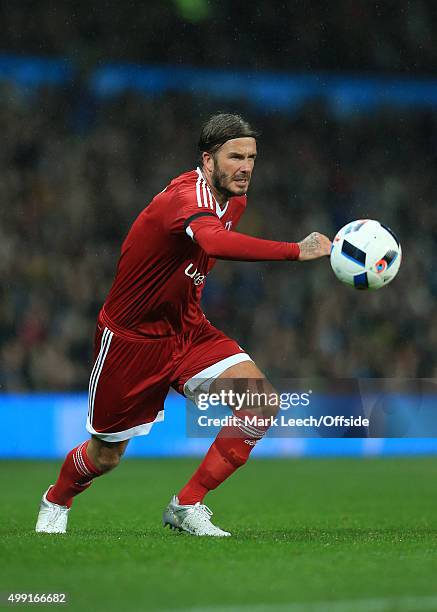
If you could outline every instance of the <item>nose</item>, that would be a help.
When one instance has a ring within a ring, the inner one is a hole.
[[[239,171],[246,174],[250,174],[252,168],[251,161],[248,159],[243,161],[240,167]]]

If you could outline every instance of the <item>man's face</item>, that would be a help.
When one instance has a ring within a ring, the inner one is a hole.
[[[206,161],[211,165],[211,177],[214,188],[228,198],[234,196],[240,196],[245,194],[248,190],[254,166],[255,159],[257,154],[256,143],[255,139],[251,137],[245,137],[228,140],[224,143],[217,152]]]

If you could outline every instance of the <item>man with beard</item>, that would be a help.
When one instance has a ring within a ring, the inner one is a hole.
[[[64,533],[73,498],[90,486],[94,479],[117,466],[129,440],[135,436],[148,434],[154,422],[163,420],[165,398],[171,386],[194,402],[198,393],[228,391],[233,380],[244,379],[259,393],[274,394],[270,384],[248,355],[236,342],[214,327],[205,317],[200,306],[201,293],[207,275],[217,259],[244,261],[310,260],[329,255],[331,243],[327,236],[314,232],[298,243],[269,241],[248,236],[234,231],[246,207],[246,198],[257,154],[257,133],[241,116],[230,114],[216,114],[203,125],[199,141],[200,167],[176,178],[142,211],[132,226],[123,244],[114,283],[98,317],[95,341],[95,363],[90,377],[87,426],[91,438],[70,451],[65,460],[57,480],[43,495],[36,532]],[[252,449],[265,433],[268,419],[276,414],[278,407],[265,405],[239,411],[235,422],[222,428],[197,470],[168,505],[163,516],[163,524],[199,536],[230,536],[211,522],[212,512],[202,503],[205,495],[220,484],[246,462]],[[258,422],[244,420],[246,415],[262,417]]]

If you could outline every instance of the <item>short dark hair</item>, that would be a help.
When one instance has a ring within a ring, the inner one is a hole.
[[[203,124],[198,144],[200,155],[204,152],[208,152],[214,154],[226,141],[237,138],[250,137],[257,139],[259,133],[244,119],[239,114],[219,113],[212,116]]]

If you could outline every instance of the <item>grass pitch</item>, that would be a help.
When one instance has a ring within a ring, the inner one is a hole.
[[[90,489],[76,499],[70,515],[69,533],[64,536],[51,536],[32,532],[42,491],[55,479],[60,463],[51,462],[0,462],[0,591],[4,600],[8,592],[68,592],[68,610],[114,611],[153,610],[297,611],[338,612],[401,610],[437,610],[437,458],[397,458],[393,459],[356,459],[253,460],[206,500],[215,512],[213,521],[235,534],[229,539],[196,538],[161,528],[161,515],[172,494],[177,491],[198,464],[198,460],[124,460],[115,472],[95,482]]]

